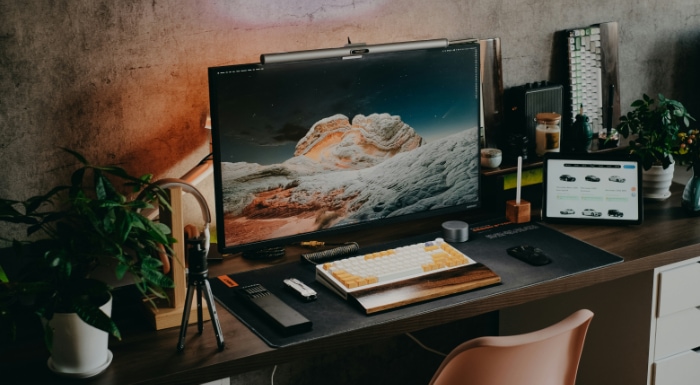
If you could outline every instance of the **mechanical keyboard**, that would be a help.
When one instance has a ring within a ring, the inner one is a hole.
[[[440,238],[431,241],[423,242],[320,264],[316,266],[316,280],[324,285],[345,299],[352,298],[356,300],[370,313],[459,292],[494,283],[500,282],[500,278],[486,267],[470,258]]]
[[[587,116],[592,129],[595,134],[603,138],[612,133],[615,128],[614,123],[620,118],[619,70],[618,58],[619,34],[617,22],[607,22],[565,31],[568,56],[569,83],[567,89],[566,105],[563,110],[565,118],[562,122],[563,125],[572,124],[579,113],[583,110],[583,114]],[[595,139],[593,150],[618,146],[615,141],[608,143],[599,143]]]
[[[571,116],[575,117],[581,109],[589,117],[591,126],[594,132],[599,132],[603,130],[603,103],[601,49],[600,27],[593,26],[588,28],[576,29],[569,31],[568,41],[571,101]]]

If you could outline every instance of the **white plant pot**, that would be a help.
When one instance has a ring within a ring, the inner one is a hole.
[[[643,170],[642,178],[643,180],[643,196],[645,199],[660,200],[665,200],[671,196],[670,187],[672,183],[674,171],[674,163],[672,163],[665,169],[659,165],[654,165],[648,170]]]
[[[52,354],[47,363],[50,370],[61,375],[76,378],[84,378],[91,377],[100,373],[108,367],[112,360],[112,353],[108,349],[109,336],[107,332],[98,329],[82,321],[76,313],[56,313],[49,322],[49,326],[53,329],[53,345]],[[111,295],[109,301],[99,308],[107,315],[111,317],[112,301]]]

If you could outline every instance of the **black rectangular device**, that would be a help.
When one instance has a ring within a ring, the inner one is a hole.
[[[237,293],[241,299],[249,305],[273,327],[279,332],[286,335],[307,331],[312,328],[312,322],[285,303],[275,295],[259,284],[252,284],[237,289]]]
[[[643,220],[643,207],[641,165],[637,160],[624,155],[605,153],[585,153],[581,154],[547,153],[544,158],[543,173],[543,192],[542,215],[543,221],[556,223],[615,224],[627,224],[632,225],[641,224]]]
[[[261,56],[261,63],[245,64],[209,68],[209,75],[218,248],[222,253],[261,249],[295,243],[361,227],[374,226],[480,207],[480,47],[476,41],[449,42],[443,39],[436,46],[415,42],[364,46]]]

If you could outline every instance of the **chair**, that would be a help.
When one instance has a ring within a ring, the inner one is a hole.
[[[431,380],[430,385],[574,385],[585,338],[593,313],[585,308],[574,313],[558,323],[537,331],[511,336],[479,337],[463,343],[452,350],[444,360]]]

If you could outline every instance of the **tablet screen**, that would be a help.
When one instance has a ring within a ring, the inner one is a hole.
[[[543,220],[553,222],[628,224],[640,224],[643,219],[643,199],[641,195],[641,171],[639,163],[632,159],[615,155],[593,154],[566,154],[548,153],[544,161],[543,186]]]

